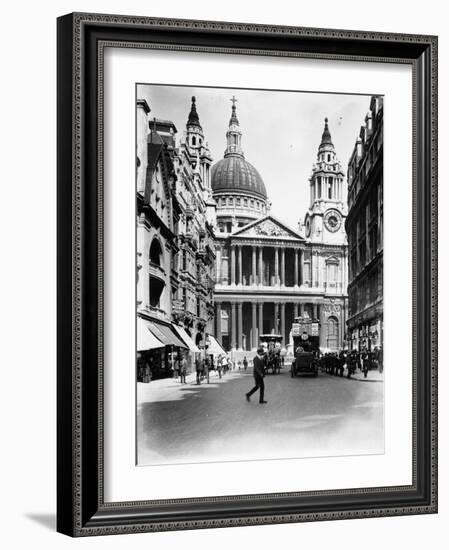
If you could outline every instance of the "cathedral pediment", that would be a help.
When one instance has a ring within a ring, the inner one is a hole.
[[[301,241],[305,240],[299,234],[283,224],[283,223],[271,216],[267,216],[263,218],[255,221],[235,231],[232,236],[248,238],[276,239]]]

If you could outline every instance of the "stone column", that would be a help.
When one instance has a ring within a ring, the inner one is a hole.
[[[300,316],[303,317],[304,317],[305,307],[304,303],[300,303]]]
[[[256,247],[254,246],[252,246],[252,284],[255,285],[257,284],[257,280],[256,263]]]
[[[243,303],[239,302],[237,305],[238,311],[238,328],[237,326],[238,334],[238,349],[242,351],[242,344],[243,324],[243,314],[242,316]]]
[[[313,320],[318,319],[318,305],[314,303],[313,306]]]
[[[235,283],[236,263],[235,258],[235,248],[232,244],[231,246],[231,276],[230,281],[231,285],[234,285]]]
[[[274,305],[274,329],[275,333],[278,333],[279,329],[278,323],[279,319],[279,304],[276,302]]]
[[[275,285],[277,286],[279,283],[279,250],[276,246],[275,251]]]
[[[319,317],[320,325],[320,337],[319,339],[321,348],[322,347],[327,347],[327,332],[328,328],[326,323],[325,322],[326,317],[325,316],[325,310],[324,306],[320,308],[320,319]]]
[[[294,304],[294,318],[300,317],[299,316],[299,305],[296,301]]]
[[[263,284],[263,278],[264,272],[263,274],[264,269],[263,262],[263,246],[259,247],[259,286],[262,286]]]
[[[280,276],[281,280],[280,281],[281,285],[285,286],[285,255],[286,251],[285,248],[281,248],[281,271]]]
[[[281,303],[280,306],[280,310],[281,316],[280,325],[281,327],[280,332],[282,336],[283,340],[282,341],[282,345],[285,349],[286,345],[286,343],[285,326],[285,303]]]
[[[242,246],[240,245],[238,245],[238,270],[237,283],[238,285],[242,285],[243,284],[242,273],[243,273],[242,268]]]
[[[314,287],[315,279],[315,268],[314,251],[311,251],[310,260],[310,286],[313,287]]]
[[[300,253],[301,260],[300,275],[300,284],[303,284],[305,279],[304,276],[304,250],[301,250]]]
[[[251,348],[253,349],[257,347],[257,314],[256,303],[252,301],[252,337]]]
[[[260,335],[263,334],[263,303],[261,302],[258,304],[259,308],[259,325],[258,336],[260,339]]]
[[[234,350],[236,349],[236,303],[232,301],[231,306],[231,349]]]
[[[298,286],[298,274],[299,266],[298,253],[299,253],[298,249],[295,249],[294,252],[294,285],[297,286]]]
[[[216,328],[216,338],[220,345],[222,344],[221,322],[221,302],[216,302],[216,310],[215,314]]]

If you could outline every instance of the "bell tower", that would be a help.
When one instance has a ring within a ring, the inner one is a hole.
[[[324,119],[324,128],[317,154],[317,159],[312,168],[312,172],[309,179],[310,193],[310,200],[309,209],[305,217],[304,225],[306,238],[315,243],[345,244],[346,238],[344,223],[347,213],[347,187],[341,164],[337,157],[328,124],[328,118]]]
[[[196,96],[191,97],[191,107],[186,126],[186,131],[184,135],[184,141],[190,156],[194,172],[197,177],[199,186],[203,192],[205,202],[211,202],[212,198],[211,181],[210,174],[212,162],[212,158],[207,141],[205,139],[203,129],[201,125],[196,107]]]

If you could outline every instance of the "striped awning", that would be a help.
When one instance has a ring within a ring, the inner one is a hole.
[[[176,334],[174,330],[170,325],[163,324],[153,320],[149,324],[149,328],[156,338],[162,342],[164,346],[172,346],[184,348],[189,348]]]
[[[200,353],[201,351],[190,336],[188,334],[183,327],[176,325],[172,325],[180,337],[186,344],[189,350],[196,353]]]
[[[208,355],[223,355],[223,356],[227,355],[223,348],[222,347],[218,342],[215,337],[209,334],[206,339],[206,342],[208,342],[208,344],[206,352]]]
[[[151,332],[149,327],[150,323],[144,320],[139,317],[137,320],[137,350],[142,351],[160,348],[164,347],[164,344]]]

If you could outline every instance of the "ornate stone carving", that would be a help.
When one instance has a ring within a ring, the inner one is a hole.
[[[286,231],[272,222],[267,220],[253,227],[254,231],[257,235],[276,236],[290,236],[290,234]]]

